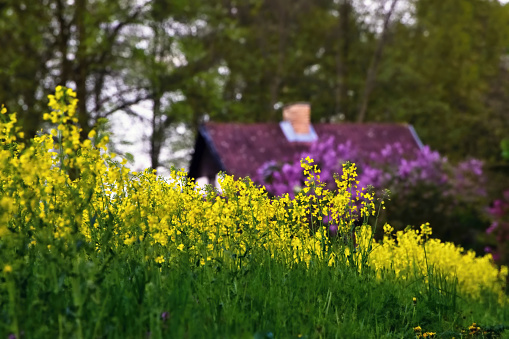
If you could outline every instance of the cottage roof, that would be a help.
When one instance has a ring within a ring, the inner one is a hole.
[[[209,122],[200,127],[188,176],[195,178],[212,175],[220,171],[224,171],[237,177],[255,176],[258,168],[269,160],[292,160],[299,153],[306,150],[311,143],[305,142],[292,142],[288,141],[278,123],[254,123],[250,124],[232,123],[219,123]],[[333,124],[312,124],[319,140],[325,140],[332,136],[336,144],[345,143],[349,141],[360,151],[373,152],[379,151],[388,144],[400,143],[410,148],[421,148],[422,144],[411,125],[405,124],[367,123],[362,124],[345,122]]]

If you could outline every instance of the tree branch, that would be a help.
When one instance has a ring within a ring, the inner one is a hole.
[[[152,94],[144,94],[146,95],[136,97],[135,99],[131,100],[124,101],[120,104],[111,109],[104,113],[98,115],[98,117],[106,118],[107,117],[120,110],[124,110],[124,111],[129,108],[133,105],[137,104],[145,100],[148,100],[152,98]]]
[[[385,46],[387,38],[390,19],[395,9],[398,0],[393,0],[393,1],[389,10],[386,14],[384,20],[382,33],[380,38],[379,38],[377,46],[369,67],[367,75],[366,82],[363,94],[359,111],[358,116],[357,122],[361,123],[365,121],[366,114],[369,98],[374,87],[378,66],[382,56],[383,50]]]

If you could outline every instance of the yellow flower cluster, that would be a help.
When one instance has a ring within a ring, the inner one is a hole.
[[[21,126],[16,126],[17,120],[15,113],[11,114],[7,114],[7,109],[2,105],[0,108],[0,119],[1,123],[0,132],[0,140],[3,140],[6,144],[10,144],[16,141],[17,137],[22,138],[24,137],[24,133],[21,130]]]
[[[416,336],[416,338],[435,338],[436,334],[436,332],[426,332],[422,333],[422,328],[419,326],[418,326],[413,329]]]
[[[446,279],[450,280],[458,278],[459,290],[475,298],[480,298],[483,291],[491,291],[496,293],[503,302],[507,300],[504,290],[505,282],[509,269],[503,265],[499,270],[494,267],[492,256],[488,254],[482,257],[477,257],[473,251],[466,251],[462,248],[451,243],[444,243],[437,239],[429,238],[431,231],[429,224],[423,224],[419,230],[398,231],[395,236],[391,235],[393,229],[388,224],[384,228],[385,234],[383,242],[375,246],[369,258],[370,265],[378,271],[385,269],[395,270],[396,274],[403,279],[411,279],[416,276],[416,269],[423,276],[428,276],[428,268],[432,267],[435,271],[445,274]],[[366,242],[370,237],[370,229],[365,227],[361,241]]]
[[[337,190],[327,190],[320,180],[318,169],[309,158],[302,161],[302,167],[308,177],[305,188],[291,200],[288,195],[270,200],[264,188],[257,187],[248,179],[234,180],[233,176],[223,175],[220,180],[221,192],[209,188],[206,194],[187,177],[184,171],[173,170],[169,179],[165,180],[149,170],[134,174],[122,163],[112,160],[116,156],[107,152],[107,137],[100,138],[93,130],[87,140],[80,140],[75,112],[77,100],[74,91],[59,86],[49,98],[51,111],[43,118],[59,125],[49,133],[36,136],[28,147],[16,146],[16,117],[2,109],[0,149],[0,245],[6,248],[21,243],[41,251],[71,248],[74,243],[85,242],[98,252],[119,251],[128,248],[143,249],[142,256],[160,265],[172,265],[184,256],[199,264],[217,262],[238,267],[255,252],[262,251],[288,264],[319,262],[334,267],[346,256],[350,264],[362,266],[368,264],[378,270],[392,268],[403,278],[408,277],[414,266],[423,267],[425,247],[428,262],[441,270],[456,274],[463,290],[477,298],[482,289],[499,292],[508,269],[497,270],[489,256],[478,258],[452,245],[429,239],[423,247],[424,238],[430,231],[426,227],[420,232],[398,232],[395,239],[387,236],[382,244],[375,244],[370,227],[355,228],[353,214],[357,208],[356,199],[362,199],[359,205],[361,217],[374,216],[373,196],[369,193],[354,192],[357,187],[355,164],[345,164],[341,177],[336,178]],[[329,236],[323,217],[338,226],[341,241],[334,241]],[[0,252],[0,261],[11,262],[16,258],[5,258]]]

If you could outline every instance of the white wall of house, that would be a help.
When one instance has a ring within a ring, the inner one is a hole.
[[[213,183],[209,182],[209,179],[206,177],[200,177],[196,179],[196,184],[197,182],[198,186],[203,187],[207,184],[212,184],[214,187],[219,188],[219,177],[216,173],[215,179]]]

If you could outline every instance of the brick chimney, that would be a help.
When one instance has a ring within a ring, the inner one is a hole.
[[[296,134],[310,134],[310,104],[306,103],[296,103],[294,104],[288,105],[283,108],[283,121],[287,121],[291,123],[293,129]]]

